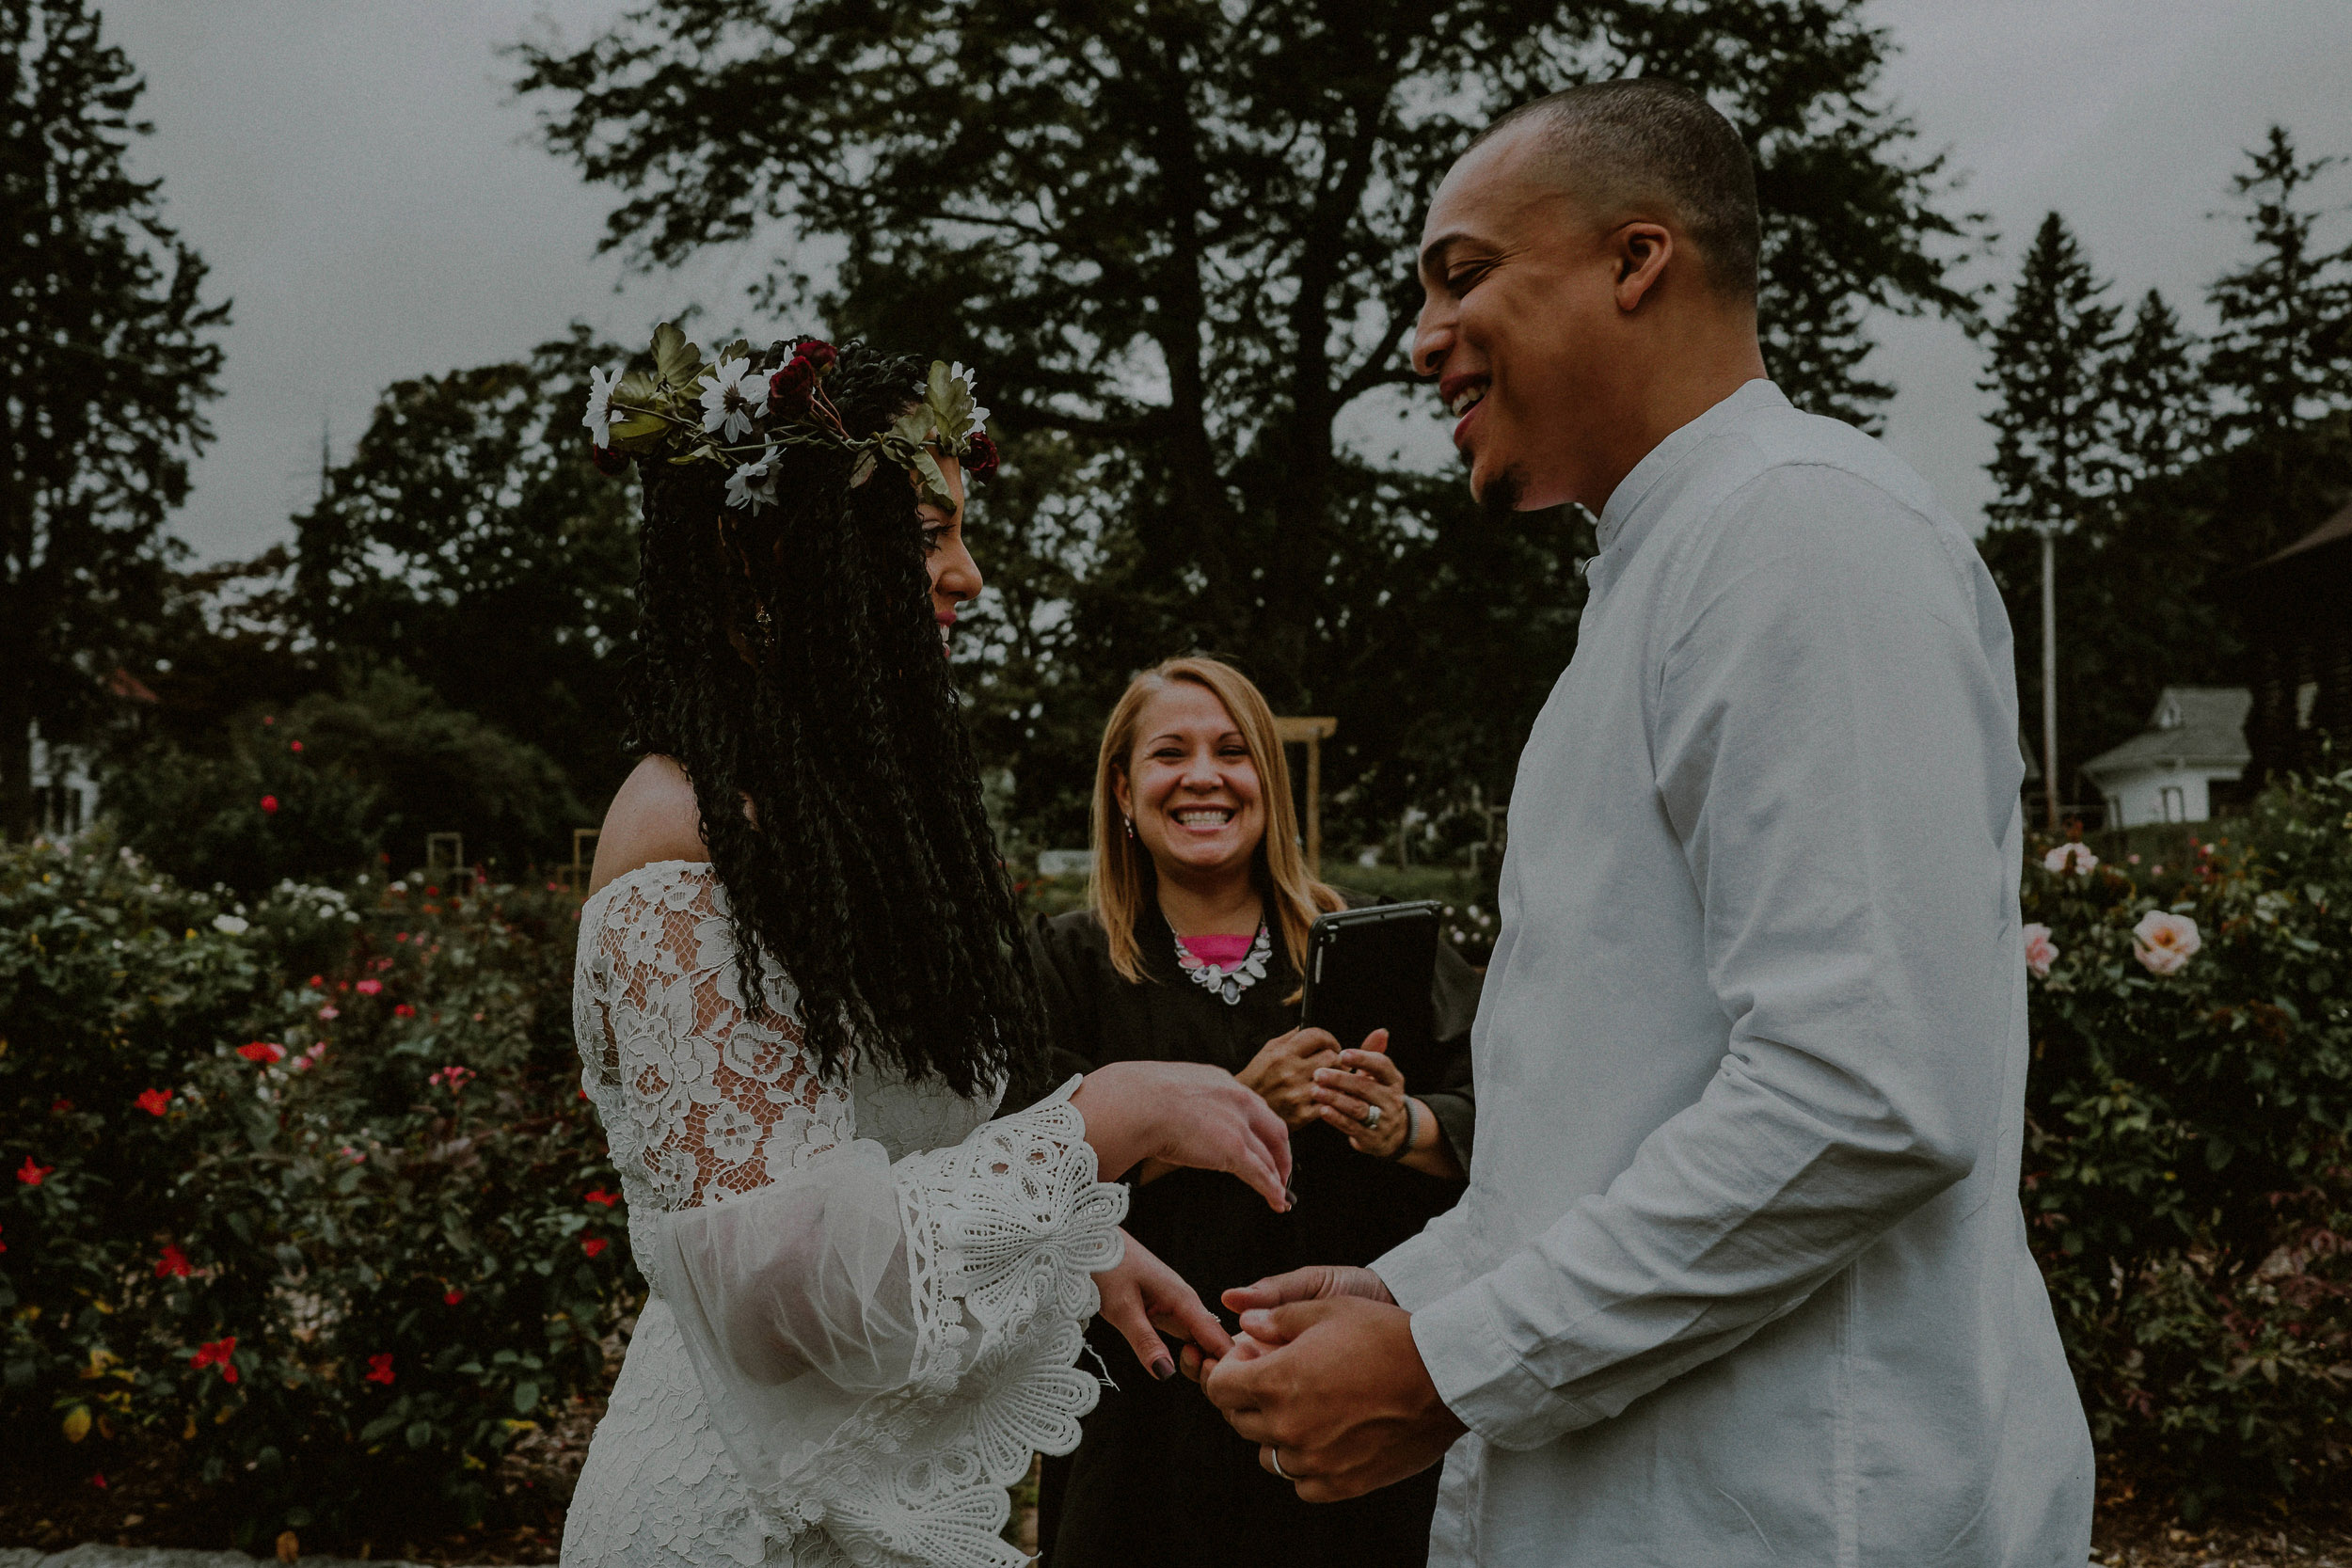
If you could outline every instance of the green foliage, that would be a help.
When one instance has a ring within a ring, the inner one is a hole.
[[[569,828],[590,819],[560,768],[543,752],[506,736],[475,714],[451,708],[404,671],[384,669],[348,676],[340,694],[314,693],[279,713],[246,712],[232,719],[213,751],[191,752],[166,739],[134,754],[108,781],[104,801],[131,847],[174,878],[202,885],[223,884],[249,896],[285,878],[342,878],[386,861],[397,868],[423,863],[428,832],[458,832],[471,862],[515,873],[564,858]]]
[[[159,183],[132,177],[130,148],[152,129],[134,117],[144,85],[121,52],[102,40],[100,13],[87,0],[0,0],[0,211],[8,214],[9,240],[0,254],[0,832],[22,833],[33,826],[29,732],[37,721],[51,739],[72,738],[104,700],[104,680],[119,662],[146,668],[139,655],[177,547],[162,531],[167,513],[185,498],[189,459],[210,436],[199,410],[215,394],[221,355],[212,334],[227,320],[227,306],[202,302],[205,263],[162,220]]]
[[[1196,647],[1239,661],[1283,712],[1336,715],[1334,837],[1379,838],[1407,804],[1507,792],[1509,759],[1573,643],[1584,530],[1560,515],[1482,522],[1454,479],[1414,474],[1359,450],[1343,433],[1407,409],[1404,345],[1420,299],[1408,264],[1428,195],[1470,135],[1502,109],[1573,82],[1641,70],[1708,89],[1755,148],[1766,216],[1763,321],[1772,366],[1800,403],[1867,417],[1888,393],[1860,376],[1869,309],[1966,310],[1943,276],[1958,226],[1936,211],[1946,182],[1876,91],[1887,44],[1852,0],[1789,0],[1696,8],[1645,0],[1243,6],[1187,0],[1139,8],[955,0],[877,8],[858,0],[696,0],[636,9],[581,47],[526,47],[524,89],[549,95],[548,141],[622,194],[610,231],[659,264],[776,226],[845,253],[835,287],[821,293],[780,266],[755,298],[908,351],[978,364],[1007,459],[974,541],[1001,596],[958,634],[985,752],[1015,774],[1015,816],[1056,843],[1080,833],[1093,736],[1128,671]],[[1444,668],[1447,679],[1398,680],[1398,669]]]
[[[2137,848],[2087,873],[2027,867],[2025,915],[2050,928],[2057,961],[2030,988],[2035,1063],[2030,1082],[2024,1200],[2106,1462],[2171,1486],[2192,1511],[2229,1495],[2321,1494],[2352,1465],[2352,771],[2265,797],[2237,843],[2201,840],[2186,862]],[[2193,919],[2203,945],[2173,974],[2156,973],[2139,958],[2132,931],[2153,911]]]
[[[447,890],[363,879],[346,893],[289,882],[245,905],[185,890],[129,853],[93,846],[0,849],[0,1148],[12,1172],[0,1191],[0,1424],[21,1458],[67,1442],[87,1444],[100,1469],[108,1442],[139,1432],[178,1441],[193,1474],[232,1495],[248,1545],[289,1527],[330,1538],[477,1519],[489,1502],[485,1469],[543,1408],[603,1386],[602,1339],[641,1295],[616,1208],[582,1199],[616,1186],[593,1118],[580,1101],[568,999],[576,905],[567,895],[500,886],[461,900]]]
[[[540,347],[530,358],[397,383],[386,390],[349,461],[328,471],[320,502],[297,518],[292,587],[268,606],[289,641],[308,643],[328,687],[337,664],[401,665],[446,703],[561,763],[573,796],[602,803],[628,771],[620,673],[635,614],[634,487],[608,481],[592,467],[581,420],[590,366],[623,364],[628,356],[580,331]],[[392,793],[390,806],[414,818],[448,811],[442,803]],[[419,832],[455,824],[409,822]]]

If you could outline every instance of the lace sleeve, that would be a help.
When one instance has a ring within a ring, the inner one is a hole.
[[[584,913],[577,1009],[588,1088],[604,1118],[627,1192],[640,1263],[673,1307],[718,1429],[777,1532],[796,1536],[800,1562],[839,1559],[869,1568],[1012,1568],[1025,1560],[997,1537],[1008,1510],[1004,1488],[1025,1472],[1032,1449],[1068,1452],[1098,1389],[1075,1366],[1082,1325],[1099,1305],[1090,1275],[1118,1261],[1124,1190],[1100,1181],[1069,1088],[1019,1114],[985,1123],[960,1144],[891,1161],[881,1144],[856,1136],[850,1094],[816,1072],[802,1045],[785,976],[771,965],[763,981],[784,1010],[762,1020],[747,1015],[737,984],[723,892],[702,866],[636,879]]]

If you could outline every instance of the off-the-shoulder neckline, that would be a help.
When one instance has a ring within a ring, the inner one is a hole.
[[[580,924],[584,927],[589,923],[591,907],[597,905],[615,890],[651,873],[683,867],[706,875],[711,874],[712,863],[706,860],[666,859],[648,862],[616,876],[583,900]]]

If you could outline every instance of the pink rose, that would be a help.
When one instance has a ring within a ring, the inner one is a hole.
[[[2080,843],[2071,842],[2053,848],[2044,858],[2043,864],[2051,872],[2064,874],[2071,869],[2086,876],[2099,864],[2098,858]]]
[[[2023,927],[2026,963],[2031,975],[2038,979],[2046,977],[2059,952],[2050,940],[2051,932],[2047,926],[2040,923],[2028,923]]]
[[[356,988],[361,994],[373,995],[380,993],[383,988],[381,982],[373,978],[364,978],[358,982]]]
[[[2201,947],[2201,938],[2194,919],[2159,911],[2150,911],[2133,928],[2136,957],[2150,973],[2162,976],[2178,973]]]

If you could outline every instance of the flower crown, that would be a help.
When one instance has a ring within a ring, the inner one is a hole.
[[[999,458],[983,426],[989,411],[975,404],[975,376],[961,365],[933,361],[914,406],[877,436],[850,436],[822,385],[838,363],[834,346],[813,339],[775,343],[757,353],[740,339],[723,348],[712,365],[674,323],[663,323],[651,340],[652,370],[615,374],[592,368],[584,424],[591,433],[596,465],[609,474],[666,451],[673,465],[713,461],[727,468],[726,503],[754,513],[777,501],[778,458],[791,445],[823,445],[857,454],[850,483],[861,487],[885,458],[912,472],[924,500],[945,507],[949,504],[939,457],[953,456],[975,482],[993,479]]]

